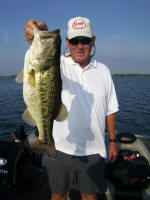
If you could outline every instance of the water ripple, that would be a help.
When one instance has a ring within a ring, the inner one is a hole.
[[[138,134],[142,134],[149,135],[150,133],[150,78],[146,77],[113,77],[116,90],[120,107],[119,111],[116,118],[117,119],[116,126],[118,132],[132,132]],[[22,84],[17,84],[12,78],[6,79],[0,79],[0,138],[10,139],[11,132],[21,125],[25,125],[25,132],[31,129],[22,119],[22,114],[24,111],[26,106],[25,105],[22,96]]]

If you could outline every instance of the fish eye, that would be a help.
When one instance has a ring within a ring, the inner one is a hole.
[[[54,43],[53,41],[52,46],[56,48],[57,47],[57,43],[55,41]]]

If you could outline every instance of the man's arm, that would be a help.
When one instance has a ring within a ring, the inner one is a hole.
[[[110,114],[112,115],[108,115],[106,118],[106,124],[107,130],[109,137],[109,141],[110,139],[109,143],[108,156],[110,162],[114,162],[117,158],[118,153],[117,150],[117,146],[115,140],[116,140],[115,131],[115,123],[116,119],[115,118],[115,114]]]
[[[24,27],[24,35],[27,41],[31,44],[34,37],[33,24],[34,23],[36,23],[38,28],[41,30],[48,30],[47,25],[46,23],[33,19],[30,19]]]

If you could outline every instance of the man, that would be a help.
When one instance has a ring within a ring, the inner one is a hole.
[[[78,184],[83,200],[97,200],[96,194],[106,192],[106,182],[104,176],[104,171],[106,154],[105,141],[105,125],[106,125],[110,140],[109,144],[108,155],[110,162],[114,162],[117,156],[117,152],[115,136],[115,114],[118,110],[118,104],[114,87],[109,70],[105,65],[97,61],[91,56],[92,48],[95,48],[96,37],[93,35],[89,19],[82,17],[77,17],[69,20],[66,41],[67,45],[66,49],[69,48],[71,54],[67,55],[65,51],[61,59],[61,75],[63,84],[62,95],[62,100],[69,112],[68,118],[63,122],[54,122],[53,133],[54,139],[57,151],[57,160],[51,160],[45,155],[42,162],[48,172],[50,188],[52,192],[51,199],[54,200],[65,200],[73,181],[76,180]],[[36,22],[39,29],[43,30],[47,30],[47,25],[43,22],[31,19],[26,25],[24,34],[28,42],[31,43],[33,39],[33,22]]]

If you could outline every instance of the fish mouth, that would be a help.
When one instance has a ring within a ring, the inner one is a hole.
[[[39,31],[39,36],[41,39],[50,38],[48,39],[53,38],[60,34],[60,29],[57,29],[53,31]]]

